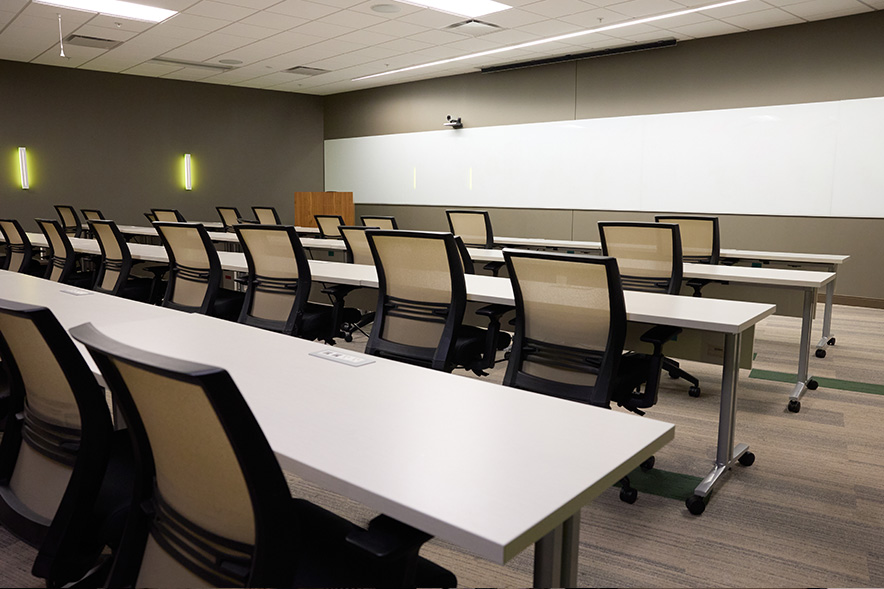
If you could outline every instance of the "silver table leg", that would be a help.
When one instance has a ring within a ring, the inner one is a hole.
[[[534,568],[534,587],[575,587],[577,583],[578,553],[579,543],[580,513],[579,511],[552,531],[535,543]]]
[[[800,399],[807,390],[815,390],[819,385],[809,374],[809,359],[811,344],[811,334],[813,313],[816,295],[815,289],[806,289],[804,293],[804,301],[802,319],[797,380],[789,399],[788,407],[789,411],[797,413],[800,409]]]
[[[826,356],[826,348],[835,344],[835,337],[831,329],[833,297],[835,288],[835,281],[834,279],[826,286],[826,300],[824,310],[823,322],[821,338],[816,346],[817,351],[816,356],[822,358]]]

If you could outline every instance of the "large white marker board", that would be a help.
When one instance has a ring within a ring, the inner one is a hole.
[[[411,204],[454,206],[584,209],[864,217],[884,217],[884,97],[819,103],[593,119],[469,129],[469,113],[461,113],[467,128],[325,141],[325,190],[353,192],[356,203]]]

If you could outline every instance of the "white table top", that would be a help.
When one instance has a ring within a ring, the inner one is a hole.
[[[305,248],[313,248],[344,251],[346,247],[343,241],[338,239],[325,239],[305,237],[301,237],[300,241]],[[156,237],[158,236],[156,229],[151,227],[128,225],[117,225],[122,233],[132,235],[138,235]],[[239,243],[236,233],[213,231],[209,234],[212,241],[230,243]],[[300,233],[308,232],[311,233],[318,233],[318,229],[313,228],[297,227],[296,231]]]
[[[153,352],[226,368],[246,398],[283,468],[495,562],[504,563],[557,526],[674,437],[674,425],[512,389],[490,383],[377,358],[370,364],[356,368],[307,355],[327,346],[200,315],[189,315],[95,293],[80,298],[59,293],[65,286],[28,276],[0,272],[0,285],[6,298],[49,306],[66,328],[89,320],[110,337]],[[110,320],[107,309],[116,305],[130,307],[129,321]]]

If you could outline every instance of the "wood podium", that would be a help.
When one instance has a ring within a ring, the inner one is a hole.
[[[355,225],[355,212],[352,192],[294,192],[295,226],[306,227],[317,227],[314,215],[325,214],[339,215],[343,218],[346,225]]]

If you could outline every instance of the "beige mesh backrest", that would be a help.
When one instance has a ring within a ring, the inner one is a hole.
[[[187,519],[210,532],[231,540],[253,544],[255,539],[254,514],[245,479],[227,435],[201,386],[161,375],[129,364],[117,358],[111,358],[127,386],[145,429],[155,464],[157,489],[163,501]],[[143,563],[136,586],[152,586],[164,573],[147,566],[158,559]]]
[[[339,231],[345,236],[351,250],[354,264],[374,265],[374,261],[365,232],[365,229],[361,228],[356,229],[350,228],[343,228]]]
[[[258,229],[240,226],[240,235],[251,255],[256,275],[260,278],[292,283],[299,278],[297,263],[294,250],[290,239],[284,231]],[[293,289],[271,289],[257,288],[252,294],[249,315],[259,318],[285,321],[291,313],[297,291]]]
[[[485,247],[488,239],[484,214],[480,213],[458,212],[449,212],[449,216],[452,228],[454,234],[461,236],[465,244],[469,246],[476,246]]]
[[[450,304],[452,297],[451,272],[444,240],[399,236],[374,235],[373,239],[386,279],[386,296],[427,303]],[[388,316],[384,322],[383,339],[401,344],[429,348],[438,347],[444,327],[444,323],[433,323],[402,317]]]
[[[562,260],[555,260],[513,256],[511,260],[523,299],[525,336],[530,339],[565,347],[604,352],[607,346],[610,324],[610,304],[606,269],[604,265]],[[561,367],[525,361],[522,367],[523,372],[546,379],[573,384],[591,386],[595,381],[595,376]]]
[[[174,210],[158,210],[153,211],[156,217],[156,221],[167,222],[180,222]]]
[[[121,250],[121,246],[112,230],[110,225],[102,223],[90,225],[91,229],[103,248],[105,253],[105,269],[102,281],[98,288],[107,291],[112,291],[116,285],[120,275],[119,267],[118,263],[122,263],[123,255]]]
[[[363,224],[367,227],[373,227],[385,230],[395,230],[393,219],[385,217],[370,217],[366,216],[362,218]]]
[[[685,258],[709,257],[713,255],[714,233],[714,223],[712,219],[678,218],[668,217],[663,220],[667,223],[674,223],[678,225],[681,239],[682,253]]]
[[[77,229],[77,223],[78,223],[75,212],[71,207],[65,206],[59,206],[57,210],[61,218],[62,224],[66,229]]]
[[[666,227],[657,228],[651,225],[638,227],[628,226],[605,226],[604,232],[608,255],[616,258],[622,276],[653,277],[669,277],[672,272],[673,258],[672,231]]]
[[[39,225],[43,228],[48,239],[52,252],[52,256],[62,260],[66,260],[68,256],[74,253],[69,251],[55,224],[50,222],[38,221]],[[53,264],[51,273],[48,279],[56,282],[60,280],[63,271],[63,267]]]
[[[324,236],[329,237],[340,237],[339,227],[341,222],[337,216],[323,216],[317,215],[315,218],[320,229]]]
[[[29,319],[2,313],[0,317],[0,330],[10,349],[15,351],[15,358],[25,389],[28,413],[55,426],[76,430],[80,429],[79,411],[73,394],[61,368],[57,363],[43,336]],[[11,489],[19,500],[36,513],[50,520],[54,516],[70,478],[71,467],[55,461],[31,448],[27,442],[23,440],[10,483]],[[75,432],[72,437],[79,438]]]
[[[23,245],[23,239],[14,223],[10,221],[0,221],[4,233],[8,242],[12,246]],[[17,249],[7,249],[7,254],[9,258],[7,267],[10,271],[17,272],[25,262],[25,257],[23,252]]]
[[[102,220],[102,217],[99,211],[93,210],[83,209],[82,212],[86,220]]]
[[[253,209],[259,224],[272,225],[278,224],[273,210],[274,209],[257,207]]]
[[[195,227],[179,226],[160,226],[159,228],[174,253],[176,264],[193,270],[209,272],[210,267],[209,258],[199,233]],[[193,307],[197,307],[202,304],[208,289],[208,282],[181,279],[180,275],[175,281],[172,297],[172,303]]]
[[[226,208],[222,207],[218,209],[219,213],[222,218],[223,222],[226,227],[232,227],[235,225],[239,224],[239,219],[234,208]]]

